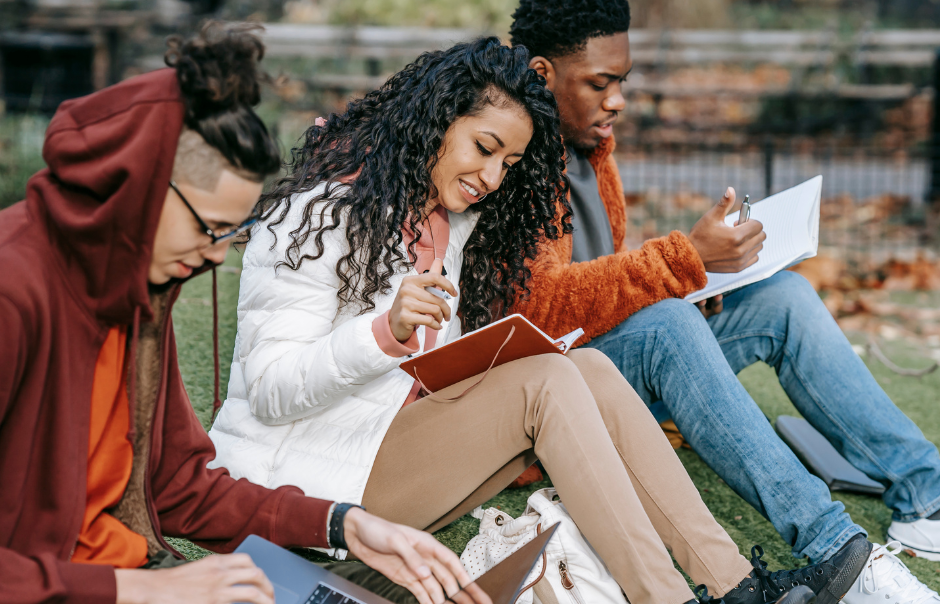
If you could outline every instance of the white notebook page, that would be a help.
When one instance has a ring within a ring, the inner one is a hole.
[[[750,219],[762,222],[767,237],[757,263],[738,273],[707,273],[708,282],[705,288],[686,297],[689,302],[696,302],[763,280],[796,263],[816,255],[818,246],[818,233],[822,176],[820,175],[794,187],[774,195],[754,204],[751,210]],[[726,223],[732,226],[738,217],[738,212],[727,215]]]

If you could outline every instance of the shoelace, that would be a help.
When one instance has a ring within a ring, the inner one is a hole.
[[[903,549],[900,543],[896,541],[892,541],[884,545],[876,545],[869,558],[869,562],[863,570],[861,578],[861,588],[866,594],[871,595],[883,588],[892,590],[885,594],[886,599],[890,598],[901,604],[923,604],[932,600],[940,603],[940,596],[917,579],[910,571],[904,563],[897,558],[897,554]],[[896,588],[889,583],[893,577]]]
[[[709,595],[706,585],[702,584],[697,586],[694,590],[694,594],[699,604],[720,604],[721,600]]]
[[[755,570],[755,574],[764,593],[764,597],[765,601],[775,601],[785,592],[785,588],[778,586],[771,577],[772,573],[766,569],[768,564],[760,559],[765,553],[760,545],[755,545],[751,550],[752,557],[750,563]]]

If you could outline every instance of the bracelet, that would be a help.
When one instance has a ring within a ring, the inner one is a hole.
[[[328,542],[330,547],[338,549],[348,549],[344,536],[344,521],[346,513],[353,508],[358,508],[365,511],[364,507],[360,505],[348,503],[339,503],[334,505],[329,521]]]

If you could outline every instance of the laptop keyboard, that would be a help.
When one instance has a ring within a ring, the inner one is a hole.
[[[332,588],[320,583],[305,604],[366,604],[360,600],[354,598]]]

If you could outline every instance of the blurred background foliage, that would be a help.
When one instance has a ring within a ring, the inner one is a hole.
[[[631,4],[634,28],[671,28],[794,29],[820,29],[830,27],[860,27],[867,24],[886,27],[930,27],[940,15],[940,3],[933,0],[633,0]],[[343,0],[288,0],[280,7],[278,16],[288,22],[307,23],[472,28],[502,34],[508,30],[517,0]],[[229,10],[237,10],[236,0],[228,5]],[[241,9],[241,17],[249,16]],[[269,16],[254,12],[257,17]]]
[[[22,199],[25,194],[26,183],[31,175],[45,167],[41,154],[45,131],[48,124],[48,118],[32,115],[13,115],[0,117],[0,209]]]

